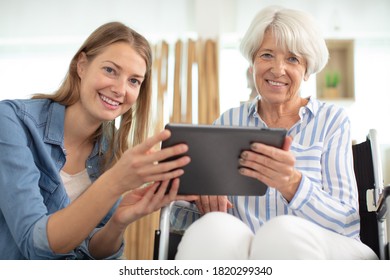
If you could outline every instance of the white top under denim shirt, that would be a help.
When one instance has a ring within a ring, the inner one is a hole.
[[[66,161],[64,149],[64,127],[65,107],[48,99],[33,99],[29,100],[5,100],[0,102],[0,259],[87,259],[92,258],[88,250],[89,239],[109,220],[118,202],[85,241],[73,251],[66,254],[55,254],[49,247],[47,236],[47,222],[50,215],[68,205],[70,201],[60,176],[60,172]],[[106,149],[105,144],[96,143],[87,161],[86,166],[91,183],[100,176],[99,163]],[[123,244],[121,249],[109,258],[118,258],[123,252]]]
[[[352,238],[359,239],[360,221],[358,206],[358,192],[353,167],[353,159],[350,129],[350,121],[345,110],[334,105],[324,103],[311,97],[307,105],[299,109],[300,120],[286,133],[294,138],[291,149],[296,158],[295,168],[302,173],[302,180],[294,197],[290,202],[286,201],[280,193],[273,188],[269,188],[264,196],[228,196],[234,207],[228,211],[243,221],[255,232],[263,224],[274,217],[282,215],[293,215],[301,217],[332,231]],[[215,125],[224,125],[263,128],[267,127],[258,114],[257,109],[258,97],[252,101],[226,111],[215,121]],[[174,206],[171,218],[171,223],[174,229],[178,230],[186,228],[193,220],[200,217],[191,211],[186,213],[180,208]]]

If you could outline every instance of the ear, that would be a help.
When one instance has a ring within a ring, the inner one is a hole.
[[[82,77],[86,71],[87,63],[88,65],[88,60],[86,55],[85,52],[81,52],[78,57],[77,62],[77,72],[79,77],[82,78]]]
[[[308,80],[310,76],[310,75],[306,73],[304,76],[304,81],[308,81]]]

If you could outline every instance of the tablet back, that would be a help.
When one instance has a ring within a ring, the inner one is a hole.
[[[280,148],[282,147],[286,134],[286,130],[282,129],[263,129],[257,128],[208,125],[167,124],[165,128],[171,131],[171,137],[162,143],[162,148],[174,145],[180,143],[185,143],[190,147],[186,154],[191,157],[191,162],[183,168],[185,173],[180,177],[180,183],[179,194],[214,195],[254,195],[259,196],[264,195],[267,189],[266,185],[258,180],[241,175],[238,170],[239,166],[239,159],[240,155],[243,150],[249,150],[251,142],[259,142]]]

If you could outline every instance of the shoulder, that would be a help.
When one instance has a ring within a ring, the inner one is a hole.
[[[312,119],[307,127],[309,132],[318,135],[322,140],[326,141],[332,139],[335,137],[342,137],[345,139],[345,143],[348,143],[351,131],[351,122],[348,113],[346,109],[336,104],[315,100],[315,106],[311,108],[314,112],[314,119]]]
[[[308,108],[317,118],[324,119],[330,121],[330,120],[337,121],[335,120],[342,121],[349,121],[349,117],[347,112],[346,109],[338,105],[331,103],[325,102],[312,98],[311,98],[308,104]]]
[[[14,100],[6,100],[0,101],[0,114],[9,118],[13,116],[25,121],[29,119],[38,124],[45,123],[49,114],[54,115],[61,115],[61,111],[65,110],[64,106],[49,99],[16,99]]]
[[[4,100],[0,101],[0,108],[1,108],[0,112],[8,112],[6,113],[14,112],[18,114],[30,114],[47,109],[49,109],[50,103],[52,103],[52,101],[48,99],[15,99],[13,100]]]

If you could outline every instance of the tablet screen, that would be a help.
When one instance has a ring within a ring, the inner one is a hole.
[[[282,129],[265,129],[250,127],[237,127],[210,125],[168,124],[164,127],[171,131],[171,137],[162,143],[162,148],[181,143],[185,143],[190,147],[186,154],[191,158],[191,162],[183,168],[184,173],[180,178],[180,183],[179,194],[214,195],[253,195],[260,196],[265,194],[267,187],[264,183],[256,179],[241,175],[239,172],[239,156],[243,150],[249,150],[251,143],[258,142],[281,148],[283,145],[286,134],[286,130]]]

